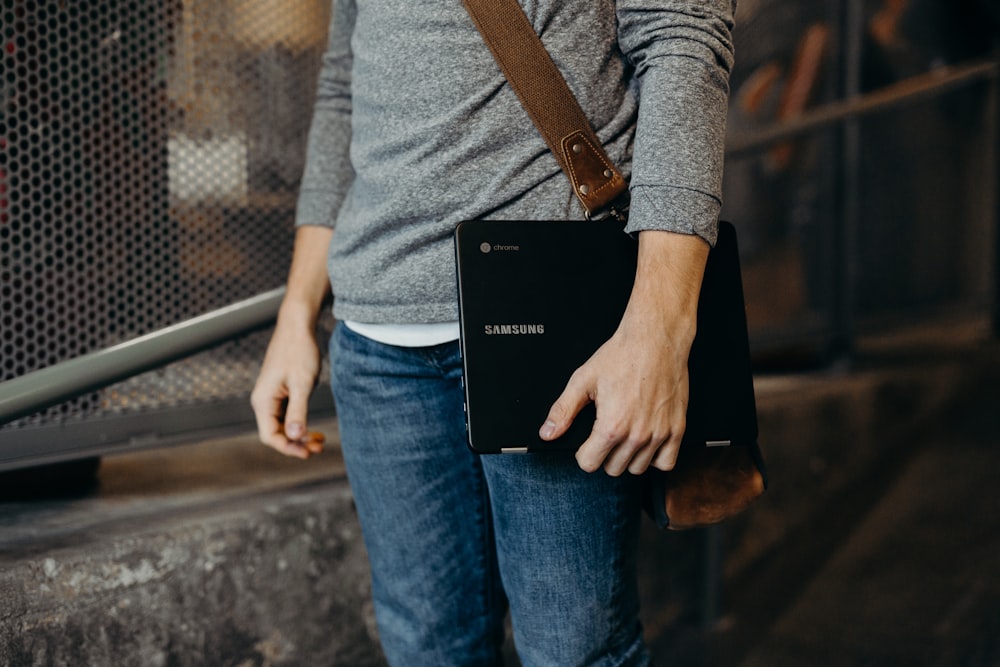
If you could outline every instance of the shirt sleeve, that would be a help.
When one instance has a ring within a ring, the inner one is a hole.
[[[305,166],[299,192],[296,213],[296,226],[313,225],[334,227],[339,210],[354,179],[354,171],[350,161],[351,117],[352,102],[351,89],[352,52],[351,41],[356,15],[355,0],[334,0],[327,48],[324,54],[318,79],[316,100],[308,138]]]
[[[732,38],[736,0],[617,0],[619,46],[634,69],[639,89],[639,108],[630,184],[632,198],[628,232],[656,229],[695,234],[715,245],[721,197],[725,128],[729,89],[729,76],[735,59]]]

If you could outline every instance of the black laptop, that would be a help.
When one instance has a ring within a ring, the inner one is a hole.
[[[478,453],[530,452],[577,449],[590,434],[595,414],[592,404],[579,414],[569,431],[556,441],[544,442],[537,433],[573,371],[585,362],[614,332],[625,309],[633,283],[638,243],[623,231],[621,223],[611,219],[599,221],[469,221],[459,224],[455,234],[466,408],[469,446]],[[700,300],[697,332],[689,360],[690,395],[684,446],[756,445],[757,423],[743,296],[734,228],[721,222],[718,243],[710,253]]]

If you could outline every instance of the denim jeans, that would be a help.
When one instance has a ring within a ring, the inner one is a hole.
[[[635,478],[583,473],[569,454],[476,456],[466,447],[459,343],[421,348],[400,348],[371,341],[339,323],[331,341],[332,385],[337,406],[343,451],[371,565],[374,604],[381,642],[390,664],[408,666],[500,665],[504,617],[509,607],[517,652],[524,667],[588,665],[599,666],[648,665],[639,622],[635,567],[639,512]]]

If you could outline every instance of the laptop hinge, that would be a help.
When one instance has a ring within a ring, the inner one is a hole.
[[[706,447],[724,447],[729,446],[732,444],[731,440],[709,440],[705,442]]]
[[[512,453],[521,454],[528,453],[528,447],[511,447],[507,448],[501,448],[501,454],[508,454]]]

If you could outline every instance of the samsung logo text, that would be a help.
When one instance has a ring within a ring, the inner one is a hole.
[[[539,335],[544,334],[544,324],[488,324],[484,326],[484,333],[487,335]]]

